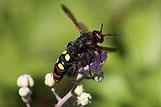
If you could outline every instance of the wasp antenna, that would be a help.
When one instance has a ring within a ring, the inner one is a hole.
[[[102,33],[103,27],[103,23],[101,23],[100,33]]]

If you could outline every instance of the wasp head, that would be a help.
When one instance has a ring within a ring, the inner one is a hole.
[[[100,31],[99,31],[96,30],[92,31],[92,36],[93,40],[97,43],[103,43],[104,40],[104,36],[106,35],[102,34],[103,24],[104,23],[101,23],[101,27]]]
[[[98,43],[102,43],[104,40],[104,36],[106,36],[102,34],[102,32],[95,30],[93,31],[92,32],[92,38],[94,41],[94,42]]]

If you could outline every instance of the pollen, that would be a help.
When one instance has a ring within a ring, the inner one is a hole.
[[[58,67],[60,70],[64,70],[64,66],[60,63],[58,63]]]
[[[68,61],[70,60],[70,55],[68,54],[65,55],[65,60]]]

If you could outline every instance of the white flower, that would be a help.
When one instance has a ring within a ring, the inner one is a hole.
[[[77,97],[77,101],[76,101],[78,105],[84,106],[88,104],[89,102],[90,104],[90,99],[92,98],[90,94],[88,93],[83,92],[82,94],[81,92],[81,95]]]
[[[21,97],[25,97],[30,93],[31,93],[30,89],[27,87],[21,87],[19,90],[19,94]]]
[[[26,74],[22,74],[24,75],[19,76],[17,80],[17,85],[20,87],[32,87],[34,85],[34,81],[31,76],[32,75]]]
[[[83,85],[79,85],[75,88],[74,93],[79,96],[80,96],[84,89],[83,90]]]
[[[102,76],[98,76],[94,78],[95,81],[100,82],[105,78]]]
[[[45,76],[45,84],[50,87],[54,86],[55,84],[53,77],[53,73],[47,73]]]
[[[78,74],[76,78],[77,82],[78,81],[83,78],[83,74],[79,73]]]

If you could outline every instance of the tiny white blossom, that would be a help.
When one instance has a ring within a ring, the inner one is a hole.
[[[45,84],[50,87],[54,86],[55,84],[53,77],[53,73],[47,73],[45,76]]]
[[[83,78],[83,74],[79,73],[78,74],[76,78],[77,82],[78,81]]]
[[[77,97],[77,101],[76,101],[78,105],[85,106],[89,103],[90,103],[90,99],[92,98],[90,94],[88,93],[83,92],[82,94],[81,92],[81,95]]]
[[[102,76],[98,76],[94,78],[95,81],[100,82],[105,78]]]
[[[79,85],[75,88],[74,93],[79,96],[80,96],[84,89],[83,90],[83,85],[81,85],[83,84]]]
[[[20,87],[32,87],[34,85],[34,81],[31,76],[32,75],[26,74],[22,74],[24,75],[19,76],[17,80],[17,85]]]
[[[31,93],[30,89],[27,87],[21,87],[19,90],[19,94],[21,97],[25,97],[30,93]]]

